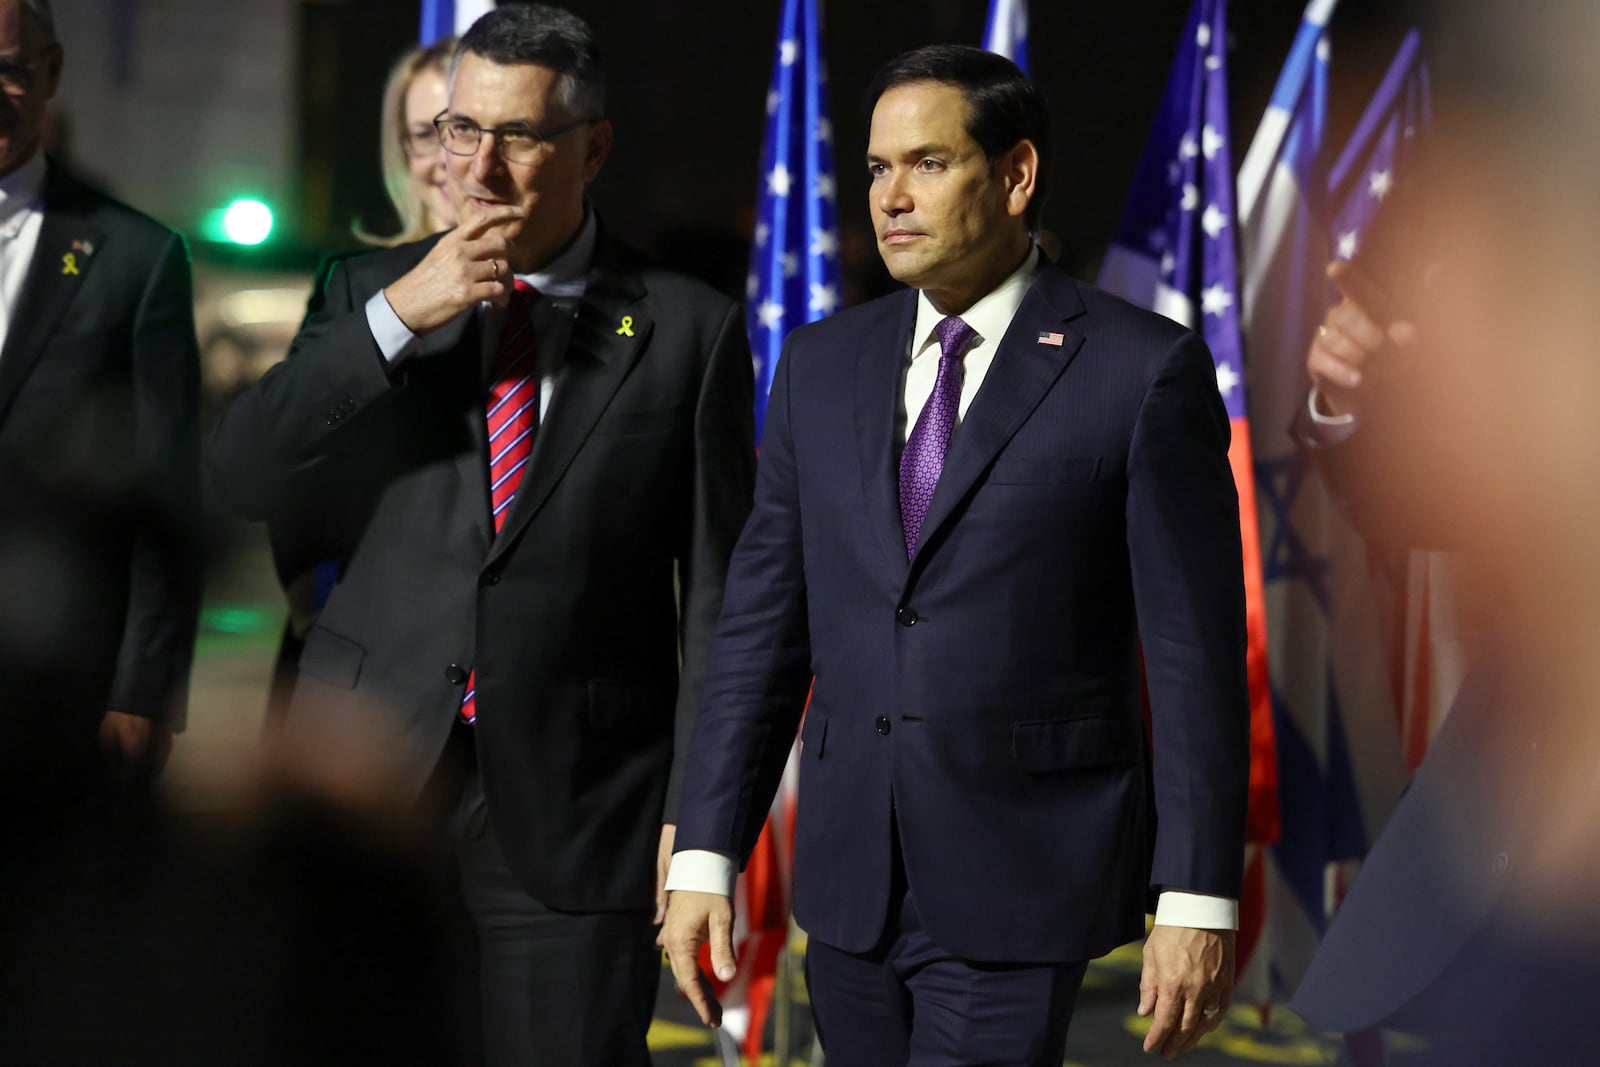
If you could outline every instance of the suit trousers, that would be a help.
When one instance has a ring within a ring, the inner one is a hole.
[[[450,815],[450,829],[463,899],[477,933],[484,1058],[489,1067],[647,1067],[651,1063],[646,1042],[660,976],[660,952],[654,943],[655,931],[649,911],[573,913],[550,909],[525,891],[511,871],[492,828],[475,759],[472,728],[458,722],[446,753],[460,770],[460,795]]]
[[[914,891],[907,881],[896,832],[892,860],[891,908],[880,943],[866,954],[849,953],[812,939],[807,949],[806,970],[813,1020],[830,1067],[969,1067],[980,1064],[1002,1067],[1061,1067],[1071,1017],[1088,962],[1044,964],[983,963],[961,959],[940,948],[926,934],[919,919]],[[974,900],[974,907],[1005,906],[1003,901]]]

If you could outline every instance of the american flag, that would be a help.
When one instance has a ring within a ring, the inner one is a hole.
[[[1251,746],[1248,840],[1255,845],[1275,841],[1279,826],[1277,767],[1267,663],[1266,631],[1254,475],[1243,372],[1232,157],[1229,143],[1225,0],[1196,0],[1181,38],[1163,100],[1100,277],[1100,284],[1137,304],[1160,312],[1200,332],[1214,356],[1218,388],[1232,425],[1230,460],[1239,494],[1247,616]],[[1260,850],[1252,847],[1250,879],[1241,906],[1240,961],[1247,961],[1259,929]]]
[[[771,85],[766,100],[767,121],[751,265],[747,283],[747,327],[755,362],[757,434],[759,438],[772,379],[785,337],[791,329],[834,312],[841,302],[832,135],[826,96],[826,68],[821,45],[820,0],[784,0]]]
[[[766,100],[767,117],[750,272],[747,279],[747,327],[755,364],[755,418],[759,438],[772,380],[786,335],[796,327],[828,315],[839,307],[840,291],[832,136],[826,93],[826,70],[821,41],[821,0],[783,0],[772,81]],[[794,991],[777,985],[778,959],[788,943],[792,887],[793,830],[799,780],[793,751],[761,834],[736,887],[734,941],[741,965],[732,987],[718,990],[725,1008],[721,1033],[740,1039],[747,1062],[760,1063],[766,1015],[775,996],[790,997]]]
[[[1028,17],[1026,0],[991,0],[987,17],[982,47],[1012,60],[1027,76],[1031,77],[1028,55]]]
[[[418,39],[420,44],[425,47],[445,37],[462,34],[480,17],[495,7],[495,0],[423,0]]]

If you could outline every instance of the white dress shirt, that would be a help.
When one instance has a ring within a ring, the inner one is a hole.
[[[1311,422],[1310,445],[1320,448],[1337,446],[1348,440],[1356,431],[1356,417],[1349,413],[1337,416],[1325,414],[1320,410],[1318,390],[1314,385],[1309,392],[1308,403]]]
[[[27,272],[36,251],[43,220],[42,190],[46,175],[46,161],[42,152],[36,152],[26,163],[0,180],[0,347],[4,343],[19,300]]]
[[[514,276],[532,286],[542,297],[535,306],[533,324],[538,347],[537,364],[540,379],[539,418],[542,424],[553,394],[561,358],[578,304],[585,293],[597,239],[597,224],[593,211],[586,211],[585,221],[569,245],[538,271]],[[370,330],[383,355],[392,366],[414,353],[418,339],[402,322],[389,303],[382,289],[367,301],[365,309]],[[488,347],[497,343],[504,311],[482,302],[475,308],[462,312],[480,315],[483,326],[482,334]],[[492,357],[492,347],[485,350]]]
[[[958,409],[957,430],[989,370],[997,348],[1027,292],[1038,269],[1039,253],[1035,247],[1022,265],[995,288],[959,316],[978,334],[965,350],[963,383]],[[904,373],[902,423],[896,428],[902,444],[931,394],[936,380],[940,348],[935,328],[945,317],[924,292],[919,293],[916,323]],[[665,888],[670,891],[687,890],[733,896],[738,872],[737,859],[732,854],[708,850],[684,850],[673,855]],[[1160,925],[1232,930],[1238,928],[1238,903],[1231,899],[1174,890],[1163,890],[1159,896],[1155,922]]]

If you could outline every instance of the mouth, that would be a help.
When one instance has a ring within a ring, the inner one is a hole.
[[[883,232],[880,239],[881,243],[887,245],[901,245],[923,236],[920,232],[901,229],[890,229]]]

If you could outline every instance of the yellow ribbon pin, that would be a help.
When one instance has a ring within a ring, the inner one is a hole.
[[[633,337],[633,316],[623,316],[620,327],[615,331],[619,335],[623,335],[629,337]]]
[[[62,262],[63,264],[61,273],[64,275],[71,275],[76,276],[81,274],[77,264],[75,253],[68,252],[63,255]]]

